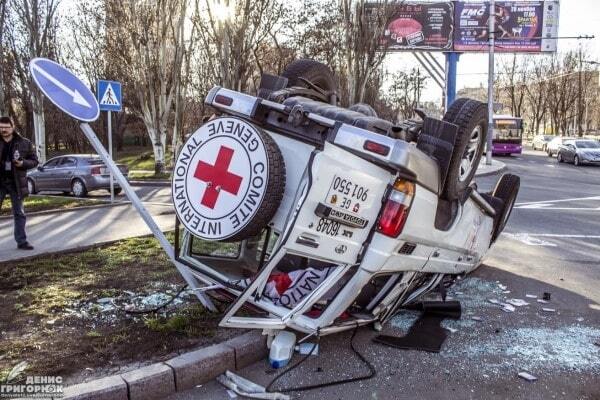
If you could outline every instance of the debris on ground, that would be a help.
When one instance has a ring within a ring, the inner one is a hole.
[[[556,312],[556,309],[550,308],[542,308],[543,311],[548,312],[552,312],[550,313]]]
[[[537,299],[537,302],[543,304],[548,304],[549,302],[545,300],[541,299]]]
[[[507,303],[517,307],[520,307],[529,305],[529,303],[521,299],[511,298],[506,301]]]
[[[537,295],[527,294],[526,293],[525,297],[535,299],[537,299]]]
[[[547,292],[544,292],[543,295],[543,300],[548,301],[552,300],[551,299],[551,293]]]
[[[526,380],[530,382],[536,381],[537,379],[538,378],[526,372],[519,372],[518,375],[521,378]]]
[[[305,342],[300,344],[295,347],[295,351],[302,355],[305,355],[309,354],[314,355],[318,355],[319,351],[319,345],[316,343],[314,343]]]

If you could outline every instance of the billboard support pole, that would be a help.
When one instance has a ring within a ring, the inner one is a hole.
[[[446,78],[445,111],[447,111],[456,98],[457,76],[457,69],[460,53],[456,52],[445,52],[446,60]]]
[[[495,33],[496,26],[495,21],[495,0],[490,0],[489,17],[489,25],[488,29],[489,41],[489,60],[488,83],[488,124],[487,141],[486,164],[491,166],[492,162],[492,156],[494,121],[493,123],[494,107],[493,91],[494,79],[494,69]]]

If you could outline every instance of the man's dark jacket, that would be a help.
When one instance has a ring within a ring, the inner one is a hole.
[[[24,164],[20,167],[16,167],[13,163],[12,174],[13,172],[13,181],[15,182],[18,195],[22,199],[28,196],[29,192],[27,182],[27,170],[37,167],[39,162],[35,151],[31,142],[27,139],[14,132],[9,155],[11,159],[17,149]],[[3,147],[8,145],[10,145],[0,138],[0,154],[2,154]]]

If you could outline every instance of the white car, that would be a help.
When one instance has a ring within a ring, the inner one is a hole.
[[[535,150],[540,150],[545,152],[547,148],[548,143],[555,138],[555,136],[547,135],[537,135],[539,136],[535,136],[532,142],[532,149]]]
[[[557,136],[548,143],[546,147],[546,152],[549,157],[551,157],[556,154],[558,154],[558,150],[559,150],[563,143],[564,138],[563,137],[559,137]]]
[[[290,64],[283,77],[263,76],[258,97],[215,86],[204,101],[215,109],[216,116],[190,136],[176,160],[172,184],[174,205],[185,232],[178,242],[178,257],[205,286],[204,292],[232,303],[219,325],[226,327],[262,329],[271,335],[288,328],[309,334],[324,335],[372,323],[383,323],[431,290],[446,286],[457,276],[473,271],[506,225],[519,189],[519,177],[509,174],[502,176],[492,193],[479,193],[472,180],[481,157],[487,132],[487,105],[473,100],[458,99],[441,121],[426,117],[422,122],[407,121],[397,126],[376,117],[338,107],[330,73],[324,65],[306,59]],[[246,306],[250,312],[240,315],[240,307]]]

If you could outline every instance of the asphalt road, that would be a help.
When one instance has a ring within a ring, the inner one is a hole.
[[[356,348],[375,366],[377,374],[373,379],[317,390],[291,393],[292,398],[309,399],[600,399],[600,346],[593,343],[600,341],[600,202],[600,167],[577,167],[558,163],[541,152],[527,152],[520,156],[500,159],[508,165],[508,172],[521,176],[521,189],[517,204],[506,229],[479,269],[453,287],[449,294],[463,303],[462,320],[444,322],[452,331],[440,354],[400,350],[376,344],[370,340],[378,333],[369,328],[359,329],[355,339]],[[364,375],[368,370],[349,349],[350,332],[321,338],[319,355],[310,357],[303,365],[281,378],[274,388],[279,389]],[[168,400],[201,399],[230,399],[226,390],[214,381],[193,390],[172,396]],[[264,386],[276,376],[264,360],[239,371],[241,375]],[[397,317],[383,329],[385,334],[401,334],[409,328],[417,315],[408,313]],[[530,304],[510,313],[504,312],[489,299],[505,301],[511,298],[523,299]],[[480,188],[486,190],[494,186],[498,176],[488,176],[476,179]],[[516,375],[525,370],[539,379],[529,383]],[[538,302],[544,292],[551,293],[551,301],[546,305]],[[556,311],[543,311],[545,307]]]

